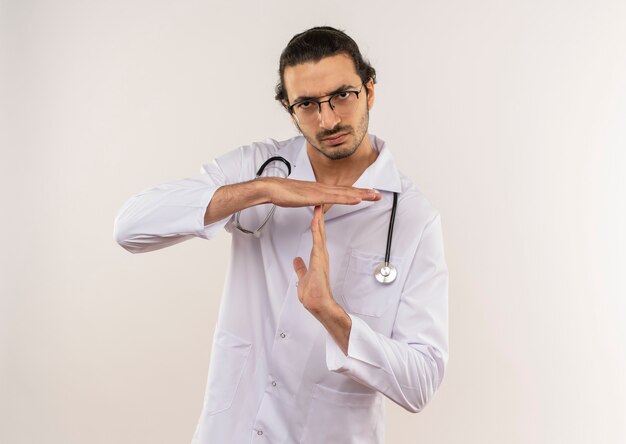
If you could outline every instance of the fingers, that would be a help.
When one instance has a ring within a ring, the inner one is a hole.
[[[323,213],[322,206],[315,206],[311,227],[313,242],[313,247],[311,253],[311,261],[316,257],[325,257],[327,253],[326,246],[326,238],[324,217]]]
[[[364,194],[363,200],[372,201],[377,201],[382,199],[382,195],[379,191],[372,189],[363,189],[359,188],[358,190],[360,190],[362,194]]]
[[[313,217],[311,222],[312,242],[313,240],[312,256],[313,258],[315,250],[319,247],[319,243],[321,242],[321,238],[319,222],[320,214],[322,212],[320,206],[315,206],[314,208]]]
[[[299,280],[306,274],[307,270],[307,268],[302,258],[300,257],[296,257],[293,261],[293,266]]]
[[[323,204],[320,209],[319,214],[318,220],[318,224],[320,231],[323,244],[326,245],[326,241],[325,222],[324,216],[325,212],[324,209],[325,205]]]
[[[368,189],[349,187],[328,187],[331,189],[324,190],[324,203],[331,203],[348,204],[352,205],[357,204],[364,200],[367,201],[379,201],[382,197],[381,193],[372,189]]]
[[[272,182],[270,201],[277,205],[287,207],[296,207],[314,205],[319,205],[323,203],[332,204],[343,204],[354,205],[364,201],[379,201],[383,196],[377,191],[372,189],[343,186],[327,185],[322,183],[316,182],[287,179],[281,179],[275,183]]]
[[[314,208],[313,217],[311,223],[311,228],[313,239],[313,246],[315,247],[317,241],[320,240],[320,228],[319,223],[320,215],[321,211],[322,213],[321,206],[315,206]]]

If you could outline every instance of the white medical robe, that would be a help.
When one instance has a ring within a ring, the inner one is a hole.
[[[444,257],[440,216],[422,193],[397,170],[390,152],[381,139],[368,135],[379,155],[353,186],[381,190],[384,199],[355,205],[333,205],[325,216],[332,294],[353,320],[346,357],[321,324],[299,303],[292,261],[298,255],[308,262],[312,245],[311,230],[312,208],[278,208],[259,238],[242,233],[233,226],[233,216],[204,227],[205,210],[218,187],[253,179],[259,166],[270,156],[282,156],[292,164],[292,179],[315,181],[304,138],[300,136],[284,141],[269,140],[239,148],[203,166],[200,175],[150,188],[129,199],[120,210],[115,221],[116,241],[132,253],[153,251],[193,237],[212,239],[223,227],[232,235],[232,255],[213,342],[210,365],[203,408],[192,444],[287,443],[383,443],[384,430],[383,395],[412,413],[420,411],[431,400],[441,382],[448,357],[448,272]],[[393,193],[399,193],[390,259],[398,271],[397,280],[387,285],[375,281],[374,267],[384,259]],[[262,205],[242,211],[241,226],[255,230],[266,215],[269,205]]]

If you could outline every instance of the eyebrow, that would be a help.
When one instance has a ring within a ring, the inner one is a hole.
[[[321,97],[325,97],[342,92],[348,90],[352,90],[356,89],[356,86],[344,84],[332,91],[324,95],[320,96],[300,96],[295,99],[293,103],[294,104],[304,101],[321,98]]]

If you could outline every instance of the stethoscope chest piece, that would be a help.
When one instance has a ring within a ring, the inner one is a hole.
[[[383,284],[388,284],[394,282],[397,276],[397,271],[394,265],[388,262],[382,262],[377,265],[374,275],[377,281]]]
[[[395,217],[397,207],[398,193],[394,192],[393,197],[393,202],[389,226],[387,240],[386,251],[384,261],[380,263],[376,266],[374,275],[377,281],[383,284],[389,284],[395,281],[397,274],[397,270],[394,265],[390,263],[391,242],[392,240]]]

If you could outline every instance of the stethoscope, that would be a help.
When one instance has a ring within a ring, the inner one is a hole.
[[[235,215],[234,221],[235,227],[245,234],[251,234],[257,238],[259,238],[261,233],[262,228],[266,225],[273,215],[277,205],[273,205],[267,216],[260,226],[256,230],[252,231],[248,230],[241,226],[240,221],[240,215],[241,211],[238,211]],[[275,156],[269,158],[263,163],[259,169],[256,174],[256,178],[259,178],[263,173],[268,164],[277,161],[284,163],[287,167],[288,171],[285,177],[288,177],[291,173],[291,166],[289,162],[284,158],[280,156]]]
[[[397,201],[398,193],[394,191],[393,202],[388,231],[385,257],[383,262],[379,263],[375,268],[374,275],[377,281],[383,284],[389,284],[395,281],[397,274],[397,269],[390,261],[390,257],[391,245],[397,205]],[[276,205],[272,205],[272,207],[265,219],[257,229],[253,230],[249,230],[243,227],[240,223],[240,215],[241,211],[235,212],[234,221],[235,228],[244,233],[252,235],[259,239],[262,230],[272,217],[276,209]],[[286,165],[287,169],[286,178],[291,174],[291,165],[286,159],[280,156],[275,156],[269,158],[261,165],[256,174],[256,178],[259,178],[263,173],[268,165],[273,162],[281,162]]]

